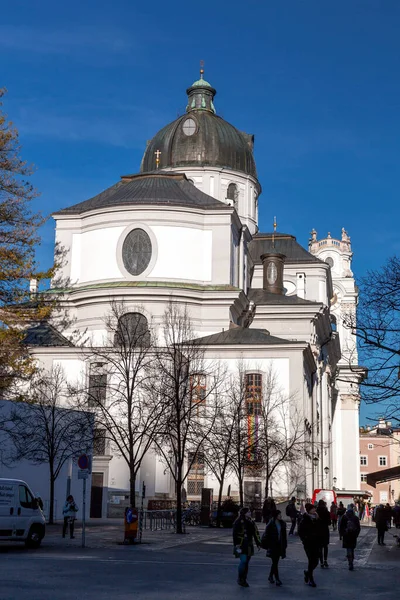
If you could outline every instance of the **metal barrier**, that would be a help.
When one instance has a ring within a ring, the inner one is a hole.
[[[143,510],[143,513],[140,526],[141,526],[142,530],[149,530],[153,531],[171,529],[175,529],[176,525],[176,510]]]

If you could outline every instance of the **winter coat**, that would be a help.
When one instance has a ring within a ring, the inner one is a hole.
[[[63,508],[63,516],[75,519],[76,517],[76,512],[78,512],[78,508],[75,502],[69,503],[71,502],[66,501]]]
[[[346,509],[343,507],[338,507],[337,509],[337,513],[338,517],[342,517],[346,512]]]
[[[234,523],[233,528],[233,534],[234,554],[236,557],[236,547],[240,547],[241,553],[250,556],[254,556],[254,542],[259,548],[261,544],[260,536],[255,522],[249,519],[238,517]]]
[[[321,537],[320,526],[318,522],[318,518],[313,518],[307,513],[305,513],[302,518],[298,527],[298,533],[303,544],[305,549],[318,550],[321,546]]]
[[[289,502],[286,508],[286,515],[292,519],[294,519],[297,517],[298,511],[295,503],[293,502]]]
[[[326,546],[329,544],[330,538],[329,526],[331,525],[331,518],[328,510],[325,506],[323,507],[318,507],[317,510],[318,518],[319,516],[318,523],[321,540],[321,545]]]
[[[267,556],[272,555],[279,556],[282,558],[286,558],[287,538],[287,527],[285,522],[281,520],[279,521],[280,527],[280,532],[279,534],[275,519],[271,519],[267,525],[265,530],[266,546],[268,550]]]
[[[330,517],[332,522],[335,521],[337,521],[338,517],[337,511],[338,511],[336,504],[332,503],[330,509]]]
[[[347,511],[341,520],[339,533],[343,540],[343,548],[351,549],[355,549],[357,545],[357,539],[361,530],[359,518],[355,515],[353,511]]]
[[[271,517],[272,510],[276,510],[276,505],[274,501],[267,498],[264,502],[262,510],[263,519],[265,523],[269,523],[268,522]]]
[[[387,511],[383,506],[382,508],[378,507],[376,510],[375,514],[375,518],[376,528],[382,530],[387,531],[388,527],[388,523],[387,525],[388,519]]]
[[[400,506],[396,505],[393,509],[392,511],[393,521],[395,526],[396,526],[400,525]]]

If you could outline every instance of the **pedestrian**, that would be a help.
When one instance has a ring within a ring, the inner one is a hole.
[[[384,508],[387,521],[387,526],[389,530],[391,527],[392,514],[392,510],[390,505],[391,504],[387,503]]]
[[[340,540],[342,540],[342,538],[340,532],[340,526],[341,520],[344,515],[346,512],[346,510],[344,506],[342,501],[340,501],[337,510],[338,522],[337,526],[338,526]]]
[[[287,541],[286,524],[282,519],[282,515],[280,510],[272,510],[271,518],[265,529],[265,545],[267,549],[267,557],[271,558],[272,563],[268,579],[271,584],[276,583],[276,586],[281,586],[282,583],[279,577],[278,565],[280,558],[284,559],[286,556]]]
[[[330,515],[332,526],[332,530],[336,532],[337,526],[338,517],[337,512],[337,506],[335,502],[332,502],[330,508]]]
[[[312,587],[316,587],[313,574],[314,570],[318,565],[320,545],[320,534],[317,511],[315,506],[308,502],[305,506],[306,511],[303,516],[298,528],[298,532],[304,547],[304,549],[308,559],[308,565],[307,570],[304,571],[304,582]]]
[[[258,530],[254,521],[252,520],[249,508],[241,508],[238,517],[234,523],[233,528],[233,533],[234,553],[235,557],[239,558],[238,575],[238,585],[245,587],[249,587],[247,579],[249,564],[251,558],[254,554],[254,545],[256,545],[260,550],[261,542]]]
[[[378,545],[385,545],[384,541],[385,533],[388,529],[387,522],[387,512],[382,503],[376,508],[375,515],[375,520],[377,532],[377,537]]]
[[[272,497],[267,497],[264,502],[262,511],[263,519],[264,523],[268,523],[269,519],[270,521],[272,511],[277,509],[274,501]]]
[[[76,504],[72,495],[69,495],[67,498],[63,508],[63,514],[64,520],[62,537],[65,538],[67,530],[69,525],[70,534],[70,538],[74,540],[74,523],[76,518],[76,514],[78,511],[78,507]]]
[[[289,532],[289,536],[294,534],[296,526],[297,521],[298,511],[296,505],[296,498],[292,497],[286,508],[286,516],[288,516],[291,520],[291,527]]]
[[[320,533],[320,547],[319,556],[320,564],[321,568],[328,568],[328,564],[327,560],[328,556],[328,547],[330,539],[330,535],[329,528],[331,524],[330,512],[328,510],[326,504],[324,500],[319,500],[317,511],[318,517],[319,517],[318,522]]]
[[[361,530],[359,518],[354,513],[354,504],[349,504],[346,511],[341,520],[339,530],[340,535],[343,540],[343,548],[345,548],[347,552],[347,557],[350,571],[354,571],[354,551],[357,545],[357,539]]]
[[[397,501],[392,511],[393,522],[394,526],[398,529],[400,529],[400,503],[398,502]]]

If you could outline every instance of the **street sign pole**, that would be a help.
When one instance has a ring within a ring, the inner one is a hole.
[[[82,548],[86,547],[85,546],[85,535],[86,505],[86,478],[87,477],[83,478],[83,500],[82,504],[83,508],[82,525]]]

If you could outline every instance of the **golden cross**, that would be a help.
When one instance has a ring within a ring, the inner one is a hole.
[[[154,153],[156,157],[156,166],[157,170],[159,168],[160,158],[160,157],[162,153],[162,152],[158,150],[155,152]]]
[[[277,228],[276,216],[274,216],[274,221],[273,225],[274,231],[275,233]]]
[[[204,72],[204,60],[200,60],[200,75],[202,79]]]

